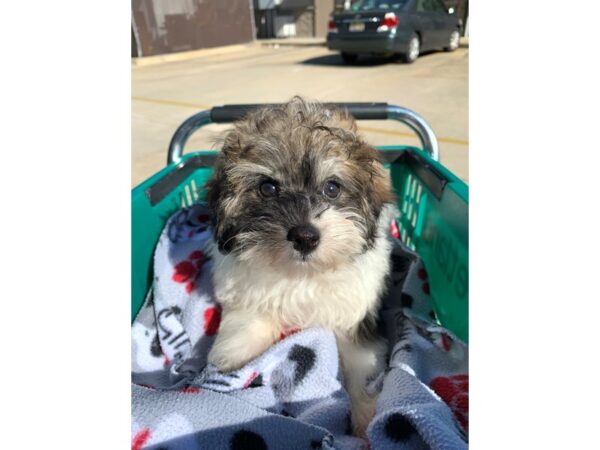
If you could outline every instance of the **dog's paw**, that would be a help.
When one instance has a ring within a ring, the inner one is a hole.
[[[226,350],[215,345],[208,354],[208,363],[214,365],[220,372],[225,373],[231,372],[242,368],[250,359],[238,357],[236,358],[234,353],[228,352]]]
[[[232,335],[227,338],[221,339],[217,338],[208,356],[208,362],[218,368],[220,372],[226,373],[239,369],[266,351],[273,343],[269,340],[263,340],[259,339],[255,336],[251,338],[245,337],[242,335]]]
[[[208,362],[214,365],[222,372],[229,372],[239,369],[266,351],[275,342],[281,327],[262,317],[250,317],[246,311],[229,311],[224,314],[218,334],[208,356]]]
[[[352,406],[351,416],[353,432],[354,435],[361,438],[366,439],[367,437],[366,431],[375,414],[375,398],[364,400],[359,404],[353,403]]]

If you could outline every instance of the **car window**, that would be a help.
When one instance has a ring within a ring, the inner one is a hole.
[[[438,12],[447,12],[447,8],[446,7],[442,2],[441,0],[431,0],[431,1],[433,4],[434,10]]]
[[[407,4],[409,0],[360,0],[352,4],[351,10],[355,12],[363,11],[378,10],[400,10],[404,9]]]
[[[438,0],[418,0],[417,5],[417,9],[416,7],[417,12],[445,12],[446,10],[444,5]]]
[[[418,13],[419,12],[427,12],[431,11],[431,9],[430,0],[418,0],[416,9]]]

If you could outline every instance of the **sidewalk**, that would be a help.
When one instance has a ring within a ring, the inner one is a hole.
[[[320,47],[325,46],[326,42],[325,38],[317,38],[309,37],[307,38],[289,38],[259,39],[249,42],[240,44],[199,49],[195,50],[151,56],[132,58],[132,66],[136,67],[140,67],[158,64],[167,62],[184,61],[209,56],[222,55],[226,54],[246,51],[251,48],[267,47],[276,48],[284,46],[297,47]]]
[[[309,46],[326,46],[326,37],[294,37],[292,38],[282,38],[264,39],[256,40],[255,43],[266,46],[302,46],[300,47]]]
[[[245,51],[251,48],[264,47],[276,48],[283,47],[326,47],[326,38],[322,37],[313,37],[297,38],[292,38],[257,39],[247,43],[225,46],[207,48],[189,51],[135,58],[132,58],[132,66],[137,67],[147,66],[167,62],[184,61],[208,56],[221,55]],[[469,37],[460,37],[460,48],[469,48]]]
[[[209,56],[219,55],[238,52],[241,52],[255,46],[258,41],[255,41],[247,43],[225,46],[206,48],[182,52],[169,53],[160,55],[132,58],[132,66],[139,67],[163,63],[166,62],[182,61]]]

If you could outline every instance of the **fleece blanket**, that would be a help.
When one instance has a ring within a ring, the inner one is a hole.
[[[367,389],[378,397],[375,415],[367,430],[368,442],[351,435],[349,398],[345,389],[334,335],[324,328],[282,330],[279,342],[240,370],[224,374],[207,364],[207,355],[219,327],[221,310],[213,294],[211,276],[212,262],[204,250],[212,234],[207,206],[198,205],[179,211],[169,219],[155,250],[153,286],[132,327],[132,449],[374,449],[462,449],[467,447],[468,423],[468,347],[451,333],[438,325],[430,305],[427,274],[419,257],[400,242],[396,222],[390,224],[390,237],[394,242],[389,288],[380,312],[381,331],[387,339],[389,351],[385,365],[370,379]]]

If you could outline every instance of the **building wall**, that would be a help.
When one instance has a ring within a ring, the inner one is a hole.
[[[292,24],[295,30],[295,37],[325,37],[327,33],[328,22],[330,16],[333,11],[335,2],[334,0],[281,0],[277,2],[273,0],[254,0],[255,17],[258,39],[262,38],[283,37],[282,28],[283,23]]]
[[[250,0],[205,0],[201,1],[195,0],[132,0],[133,25],[141,52],[141,56],[147,56],[248,42],[254,40],[253,19],[253,12]]]
[[[314,29],[314,10],[310,9],[305,9],[297,13],[295,17],[296,29],[296,37],[312,37]]]
[[[325,37],[327,34],[329,18],[332,13],[334,9],[335,1],[333,0],[314,0],[315,12],[315,37]]]

